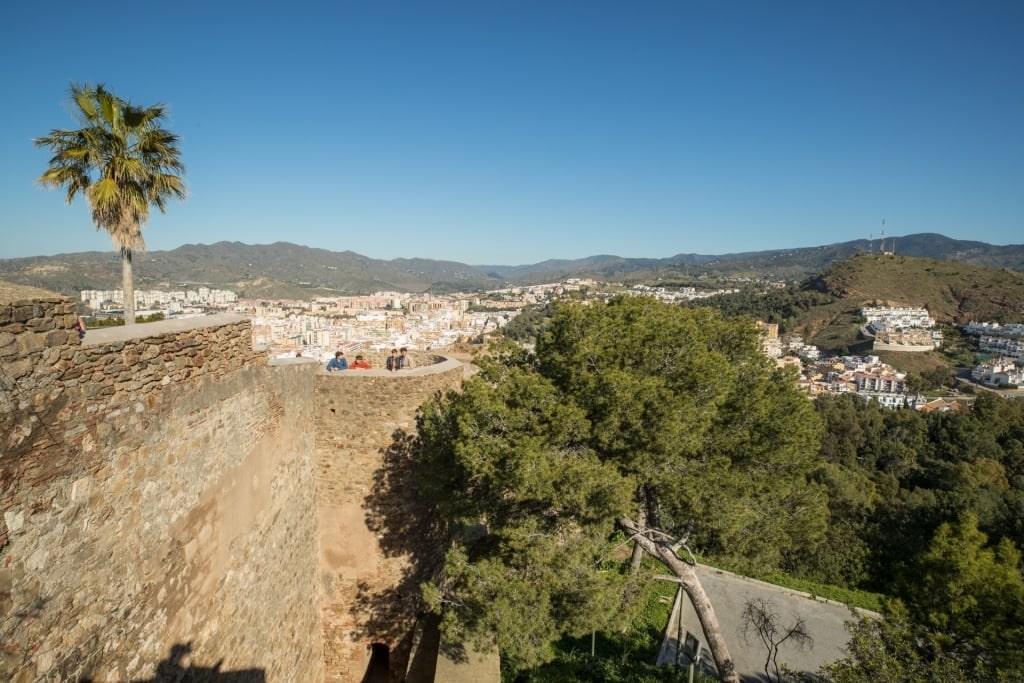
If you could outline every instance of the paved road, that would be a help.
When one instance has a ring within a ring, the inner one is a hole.
[[[760,598],[769,602],[780,616],[782,627],[789,627],[797,616],[802,617],[813,640],[813,645],[804,649],[786,643],[780,648],[778,663],[798,671],[815,672],[823,663],[845,657],[845,646],[850,636],[843,625],[854,618],[847,606],[815,599],[805,594],[738,576],[708,567],[698,567],[698,574],[712,602],[740,674],[745,683],[763,682],[767,680],[764,670],[767,648],[754,633],[744,634],[742,614],[748,601]],[[682,615],[684,633],[689,631],[706,643],[700,624],[688,600],[684,600]],[[715,675],[717,670],[708,651],[701,656],[701,668]],[[680,632],[671,624],[666,633],[673,634]],[[671,661],[673,656],[670,648],[665,656]]]

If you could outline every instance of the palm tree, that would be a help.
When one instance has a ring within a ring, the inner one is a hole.
[[[33,140],[37,146],[49,148],[54,154],[38,182],[47,187],[66,189],[66,202],[71,203],[77,193],[83,194],[90,207],[95,227],[107,231],[121,254],[125,324],[135,323],[135,308],[132,266],[132,251],[146,248],[141,232],[152,204],[164,213],[166,199],[173,197],[184,199],[186,192],[182,177],[185,169],[179,158],[178,136],[160,126],[167,110],[164,105],[137,107],[109,92],[103,85],[92,86],[71,83],[70,99],[77,108],[76,115],[84,127],[76,130],[52,130],[49,135]]]

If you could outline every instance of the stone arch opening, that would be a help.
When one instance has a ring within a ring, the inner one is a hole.
[[[390,679],[390,647],[383,643],[372,643],[370,647],[371,651],[371,656],[365,673],[362,679],[362,683],[389,683]]]

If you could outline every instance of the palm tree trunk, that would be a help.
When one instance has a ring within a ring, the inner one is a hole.
[[[710,600],[703,588],[694,566],[679,558],[671,547],[663,543],[657,543],[647,536],[640,534],[638,525],[627,517],[623,516],[617,519],[618,526],[630,534],[636,534],[636,542],[642,546],[643,550],[663,563],[676,577],[689,598],[700,622],[709,648],[715,661],[720,681],[724,683],[740,683],[739,675],[726,643],[722,630]]]
[[[133,274],[132,261],[132,249],[125,247],[121,247],[122,275],[122,285],[124,316],[125,324],[130,325],[135,324],[135,304]]]

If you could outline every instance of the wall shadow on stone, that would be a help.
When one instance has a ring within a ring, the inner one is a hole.
[[[420,588],[421,583],[434,578],[443,565],[444,552],[450,538],[449,531],[428,503],[419,496],[419,486],[424,480],[423,463],[418,457],[419,435],[399,429],[392,433],[392,443],[381,451],[382,466],[374,473],[372,487],[364,502],[366,525],[377,537],[381,551],[387,557],[401,557],[406,560],[400,579],[391,589],[373,592],[365,585],[360,585],[354,611],[370,617],[363,623],[361,636],[378,638],[387,633],[394,644],[391,653],[392,680],[403,680],[397,672],[406,670],[411,656],[422,657],[424,653],[411,651],[417,646],[433,640],[423,632],[436,628],[436,620],[427,610]],[[453,647],[448,655],[457,661],[465,660],[466,656],[461,647]]]
[[[266,675],[263,669],[256,668],[225,671],[221,671],[221,662],[211,667],[194,666],[188,661],[192,648],[191,642],[172,645],[168,657],[157,664],[152,678],[131,680],[132,683],[266,683]],[[81,678],[78,683],[93,683],[92,678]]]

